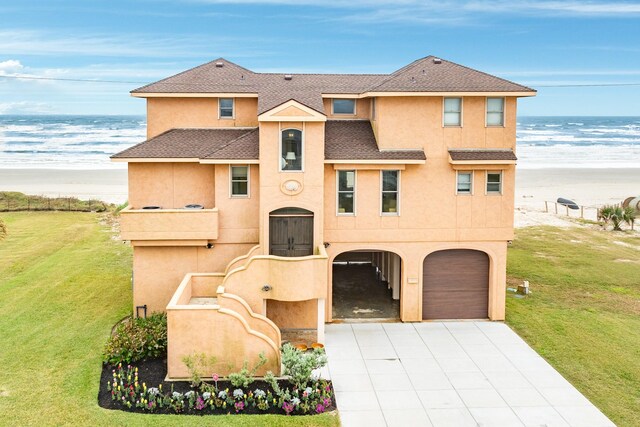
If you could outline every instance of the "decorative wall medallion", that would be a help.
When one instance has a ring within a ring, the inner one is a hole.
[[[296,180],[288,180],[284,182],[283,182],[281,186],[281,191],[286,194],[289,195],[294,195],[299,194],[302,190],[303,188],[302,183]]]

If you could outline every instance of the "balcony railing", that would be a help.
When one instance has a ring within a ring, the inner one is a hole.
[[[122,240],[145,240],[149,241],[166,240],[213,240],[218,239],[219,221],[217,208],[196,210],[188,209],[132,209],[128,207],[120,212],[121,217],[120,228]]]

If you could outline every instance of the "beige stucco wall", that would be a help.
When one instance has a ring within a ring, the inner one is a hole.
[[[235,115],[233,119],[219,119],[218,98],[169,98],[147,98],[147,138],[151,138],[161,133],[173,128],[214,127],[253,127],[258,125],[257,116],[257,98],[235,98]]]
[[[156,205],[166,209],[181,208],[188,204],[200,204],[207,208],[215,208],[214,195],[214,165],[203,165],[196,163],[129,163],[128,169],[129,195],[129,205],[136,210],[148,205]]]
[[[208,249],[204,246],[134,246],[133,259],[134,284],[133,289],[133,306],[147,305],[149,313],[164,310],[178,286],[187,273],[196,272],[223,272],[228,262],[235,258],[249,251],[253,244],[241,243],[232,244],[215,244],[213,248]]]
[[[442,127],[443,97],[378,97],[376,102],[376,135],[381,149],[406,148],[424,148],[428,160],[434,156],[441,156],[446,148],[511,148],[515,143],[516,97],[507,97],[505,105],[505,127],[485,127],[485,97],[463,97],[463,127]]]

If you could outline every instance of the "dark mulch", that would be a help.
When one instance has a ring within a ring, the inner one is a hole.
[[[147,387],[157,387],[161,383],[163,391],[174,391],[185,393],[193,389],[189,381],[165,381],[167,370],[166,358],[139,361],[131,365],[138,368],[139,383],[146,383]],[[173,410],[166,408],[159,408],[153,412],[143,411],[142,409],[133,407],[129,409],[112,400],[111,393],[107,388],[107,384],[112,378],[114,366],[103,364],[98,395],[98,402],[99,406],[106,409],[140,413],[169,414],[176,414]],[[233,409],[224,411],[217,409],[215,413],[210,409],[200,411],[186,407],[181,414],[190,415],[222,415],[234,413]],[[256,408],[248,407],[241,414],[275,414],[284,415],[284,411],[279,408],[270,408],[266,411],[260,411]],[[273,391],[269,384],[261,380],[257,380],[246,389],[252,391],[259,388],[266,392]],[[222,381],[217,382],[220,390],[228,388],[231,392],[236,388],[228,381]],[[293,388],[287,380],[279,380],[278,383],[281,388]],[[332,405],[325,410],[326,413],[337,409],[335,399],[332,397]],[[294,413],[290,415],[305,415]]]

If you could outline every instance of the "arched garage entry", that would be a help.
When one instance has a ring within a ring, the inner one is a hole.
[[[332,312],[334,319],[400,319],[400,291],[402,260],[396,253],[386,251],[358,250],[341,253],[334,259],[333,266],[332,299],[333,303]]]
[[[438,251],[430,254],[423,260],[423,319],[427,320],[440,319],[483,319],[488,317],[489,279],[489,257],[485,252],[465,249],[451,249]]]

